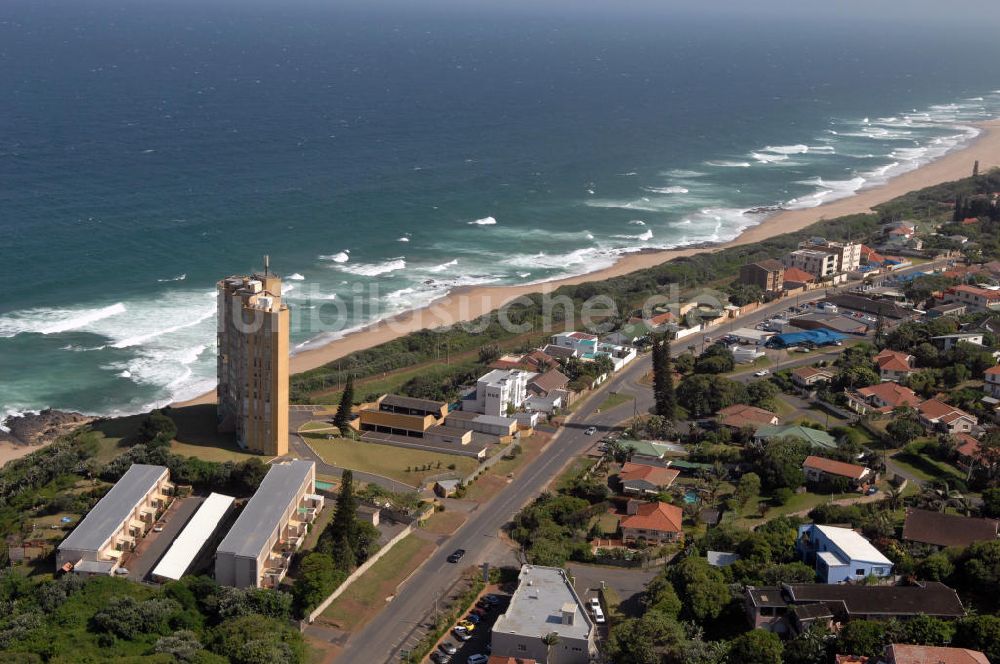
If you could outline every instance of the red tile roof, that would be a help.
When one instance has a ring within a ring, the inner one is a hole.
[[[876,385],[862,388],[858,390],[859,394],[866,399],[873,396],[888,404],[889,410],[902,406],[917,407],[923,400],[911,389],[894,382],[884,382]]]
[[[774,424],[777,418],[776,414],[770,411],[756,407],[743,404],[737,404],[721,409],[718,413],[720,420],[723,425],[737,428],[756,425],[765,425]]]
[[[933,421],[939,421],[947,424],[952,422],[961,417],[965,417],[975,421],[975,417],[957,408],[943,402],[937,399],[930,399],[920,404],[918,408],[921,414],[927,419]]]
[[[989,369],[985,370],[984,374],[989,375],[995,375],[1000,374],[1000,365],[996,365],[998,366],[990,367]]]
[[[954,435],[958,443],[956,451],[960,456],[968,458],[975,458],[979,456],[980,446],[979,441],[967,433],[961,432]]]
[[[536,664],[536,660],[532,659],[526,659],[494,655],[491,655],[487,664]]]
[[[806,367],[798,367],[791,372],[803,379],[808,379],[818,375],[824,375],[830,378],[832,378],[835,374],[828,369],[820,367],[804,366]]]
[[[636,514],[622,517],[620,523],[623,528],[651,530],[661,532],[682,532],[682,511],[680,507],[661,502],[655,503],[646,503],[639,506]]]
[[[948,289],[949,292],[962,292],[991,301],[1000,301],[1000,290],[991,290],[963,284],[963,285],[954,286]]]
[[[902,371],[909,371],[913,370],[913,356],[901,352],[885,349],[875,356],[875,361],[881,370],[901,372]]]
[[[811,283],[816,279],[813,275],[798,268],[790,267],[785,270],[783,278],[783,282],[792,282]]]
[[[988,659],[982,652],[959,648],[902,644],[892,644],[886,648],[885,659],[891,664],[990,664]]]
[[[862,245],[860,250],[862,258],[868,263],[881,264],[885,261],[885,257],[869,247]]]
[[[619,473],[619,479],[624,482],[626,481],[643,480],[658,487],[669,487],[679,475],[680,471],[676,469],[626,462],[622,467]]]
[[[803,468],[808,468],[817,470],[828,474],[851,478],[857,480],[861,479],[870,470],[866,467],[811,455],[807,457],[803,463]]]

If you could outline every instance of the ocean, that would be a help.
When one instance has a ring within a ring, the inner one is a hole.
[[[816,206],[925,164],[976,135],[971,123],[1000,115],[999,51],[995,15],[958,30],[917,22],[811,21],[803,17],[728,20],[691,11],[653,15],[420,7],[293,1],[269,5],[220,2],[132,3],[7,1],[0,17],[0,282],[0,414],[49,407],[103,414],[135,412],[202,393],[215,385],[215,281],[260,267],[264,253],[285,281],[285,297],[293,309],[293,341],[297,348],[427,302],[458,286],[544,281],[605,268],[626,252],[728,240],[762,219],[759,208]]]

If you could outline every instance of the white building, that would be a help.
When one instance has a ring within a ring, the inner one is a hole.
[[[527,397],[527,385],[533,373],[515,369],[496,369],[479,378],[476,386],[475,399],[467,399],[462,402],[462,410],[467,410],[490,416],[501,417],[521,407]]]
[[[804,271],[820,279],[831,277],[839,272],[839,258],[837,253],[828,250],[800,249],[789,253],[784,260],[786,267],[793,267]]]
[[[207,546],[234,505],[234,497],[211,492],[157,564],[151,574],[154,579],[165,582],[180,579],[205,553]]]
[[[733,354],[734,361],[739,364],[744,364],[751,363],[760,358],[765,356],[765,352],[761,350],[756,346],[746,346],[734,345],[729,348]]]
[[[800,249],[816,250],[836,254],[838,263],[837,272],[850,272],[858,269],[861,262],[861,243],[850,243],[832,242],[820,237],[814,237],[799,244]]]
[[[524,565],[521,569],[518,586],[505,613],[497,618],[491,632],[491,655],[506,658],[528,659],[553,664],[588,664],[597,653],[595,642],[596,628],[564,570],[559,568]],[[543,637],[555,633],[559,638],[554,645],[548,646],[542,641]]]

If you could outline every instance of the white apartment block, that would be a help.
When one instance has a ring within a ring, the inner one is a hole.
[[[838,254],[827,250],[805,249],[799,249],[788,254],[784,260],[786,267],[792,267],[800,269],[820,279],[833,276],[840,271]]]
[[[861,263],[861,243],[845,243],[828,241],[824,238],[814,237],[799,244],[799,249],[814,250],[837,254],[838,263],[837,272],[849,272],[857,270]]]
[[[527,385],[533,373],[515,369],[510,370],[496,369],[480,377],[477,382],[475,400],[469,399],[463,402],[462,409],[487,415],[499,417],[506,416],[510,411],[520,409],[527,397]]]

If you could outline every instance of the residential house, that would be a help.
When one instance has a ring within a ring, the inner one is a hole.
[[[865,321],[832,313],[823,313],[818,311],[803,314],[792,318],[788,321],[791,326],[801,329],[811,330],[816,329],[827,329],[841,333],[862,336],[868,332],[869,326]]]
[[[549,345],[543,350],[551,355],[550,347],[560,348],[572,352],[572,356],[578,357],[584,360],[593,360],[602,355],[610,358],[616,372],[637,357],[635,348],[601,342],[597,336],[588,333],[575,331],[556,334],[551,337]]]
[[[813,566],[822,582],[828,584],[835,584],[851,581],[861,581],[870,576],[884,578],[892,575],[893,563],[861,535],[850,529],[816,524],[808,524],[799,527],[796,549],[805,563]]]
[[[888,349],[885,349],[876,355],[874,359],[876,364],[879,368],[880,376],[882,381],[898,381],[917,371],[915,367],[915,359],[912,355]]]
[[[966,305],[969,311],[976,312],[1000,310],[1000,289],[986,288],[962,284],[948,288],[945,292],[945,299],[949,302],[958,302]]]
[[[785,267],[799,269],[821,280],[834,275],[840,271],[838,254],[829,250],[799,249],[788,254],[784,260]]]
[[[945,403],[937,399],[930,399],[921,403],[918,408],[919,419],[924,426],[930,429],[946,432],[953,435],[957,433],[969,433],[978,423],[978,418],[960,409]]]
[[[919,585],[903,586],[874,586],[850,584],[784,584],[780,586],[760,587],[748,586],[745,591],[745,611],[749,621],[755,627],[782,634],[795,632],[790,616],[791,610],[810,605],[826,605],[837,624],[857,619],[872,620],[904,620],[923,615],[944,619],[957,619],[967,614],[955,590],[937,582],[925,582]]]
[[[783,289],[785,267],[782,262],[772,259],[762,261],[741,266],[739,280],[741,284],[757,286],[766,293],[779,291]]]
[[[548,396],[551,392],[559,390],[566,391],[569,383],[569,378],[557,369],[552,369],[542,373],[537,373],[528,380],[527,387],[527,391],[531,394],[537,396]]]
[[[816,281],[816,277],[807,271],[794,267],[787,267],[784,272],[783,280],[783,287],[785,290],[805,287]]]
[[[990,396],[996,398],[1000,398],[1000,366],[995,366],[988,369],[984,372],[984,391]]]
[[[837,441],[828,433],[814,428],[791,424],[782,425],[761,427],[754,433],[754,440],[759,444],[763,444],[772,439],[788,437],[805,441],[816,447],[828,449],[837,449]]]
[[[734,362],[738,364],[749,364],[766,355],[764,351],[760,350],[755,346],[747,346],[733,345],[728,348],[732,353]]]
[[[638,544],[642,542],[653,544],[662,544],[683,541],[683,531],[682,526],[683,516],[681,508],[667,503],[660,502],[633,504],[638,501],[630,501],[628,514],[620,519],[620,527],[622,535],[622,539],[625,544]]]
[[[650,495],[654,496],[671,486],[681,472],[673,468],[626,462],[618,474],[618,480],[622,493],[626,495]]]
[[[926,313],[927,318],[932,320],[937,318],[946,317],[959,317],[965,315],[967,308],[965,304],[956,302],[937,305],[928,309]]]
[[[802,467],[808,482],[825,482],[835,478],[846,478],[855,489],[875,481],[876,477],[872,470],[866,467],[817,456],[811,455],[804,460]]]
[[[805,366],[793,369],[791,373],[792,381],[798,386],[806,388],[811,387],[821,382],[830,382],[836,375],[835,371],[829,368],[819,367]]]
[[[956,433],[953,437],[956,442],[957,465],[963,470],[967,472],[976,465],[980,466],[984,463],[979,442],[976,438],[966,433]]]
[[[870,414],[887,414],[900,407],[909,407],[916,408],[924,400],[909,388],[894,382],[885,382],[862,388],[856,391],[847,391],[846,394],[849,406],[855,411],[862,415]]]
[[[976,542],[997,540],[1000,535],[1000,521],[993,519],[969,517],[907,507],[902,536],[903,540],[946,548],[951,547],[966,547]]]
[[[880,664],[990,664],[988,658],[984,653],[969,649],[949,647],[905,644],[891,644],[886,647]]]
[[[744,404],[736,404],[719,410],[717,414],[720,425],[734,429],[751,428],[755,429],[761,426],[776,425],[780,422],[776,414],[764,409]]]
[[[972,332],[970,333],[959,333],[946,335],[942,335],[931,337],[931,342],[938,348],[943,351],[947,351],[952,349],[959,343],[966,343],[974,345],[983,346],[984,333]]]

